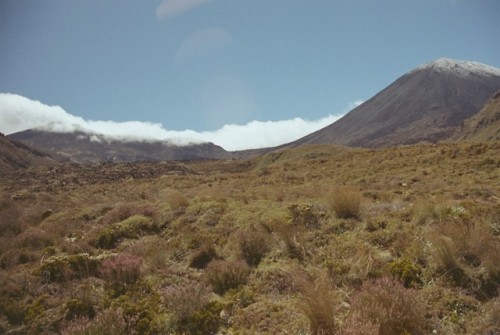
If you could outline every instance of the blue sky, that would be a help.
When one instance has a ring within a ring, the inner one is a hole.
[[[29,101],[13,102],[5,99],[25,99],[43,104],[46,115],[59,105],[65,113],[87,120],[117,122],[134,121],[145,122],[180,136],[202,133],[215,135],[210,140],[217,142],[217,135],[232,125],[241,125],[233,132],[242,134],[250,126],[281,124],[284,132],[302,122],[302,131],[307,132],[330,122],[360,101],[368,99],[414,67],[441,57],[477,61],[500,68],[500,0],[157,0],[0,0],[0,93],[7,93],[0,102],[14,110],[24,104],[29,107]],[[32,124],[9,114],[5,106],[0,131],[7,133]],[[250,140],[260,133],[252,133],[251,138],[237,148],[263,146]],[[216,143],[233,149],[225,139]],[[309,122],[314,128],[304,127]]]

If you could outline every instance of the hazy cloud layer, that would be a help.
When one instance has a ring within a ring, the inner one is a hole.
[[[176,16],[182,13],[190,10],[200,6],[212,0],[163,0],[157,8],[156,15],[158,19],[164,19]]]
[[[330,115],[319,120],[305,120],[300,118],[278,121],[252,121],[243,125],[226,125],[215,131],[198,132],[191,130],[178,131],[165,129],[162,124],[136,121],[119,122],[86,120],[68,113],[62,108],[58,106],[49,106],[16,94],[0,93],[0,131],[7,134],[33,128],[62,132],[82,131],[94,134],[101,134],[110,139],[125,140],[168,141],[175,144],[184,145],[191,143],[212,142],[230,151],[275,146],[292,141],[324,127],[336,121],[342,115]],[[348,107],[355,107],[362,102],[358,101]]]

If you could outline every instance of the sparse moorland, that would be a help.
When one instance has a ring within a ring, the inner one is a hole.
[[[19,334],[427,334],[496,334],[500,333],[500,142],[474,144],[456,143],[409,146],[374,150],[341,148],[332,146],[310,146],[270,153],[250,160],[57,166],[44,171],[28,170],[0,176],[0,333]]]

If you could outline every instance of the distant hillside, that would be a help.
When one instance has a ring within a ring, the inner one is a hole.
[[[500,92],[498,92],[478,113],[469,118],[464,121],[462,126],[458,128],[454,135],[451,138],[451,140],[483,141],[500,140]]]
[[[57,163],[50,155],[33,149],[21,143],[10,140],[1,133],[0,134],[0,173],[4,173],[13,172],[19,169],[41,166],[47,166],[54,165]]]
[[[181,160],[220,159],[232,158],[232,154],[227,152],[222,148],[211,143],[192,144],[183,146],[171,144],[167,142],[127,141],[112,140],[100,135],[90,134],[82,132],[64,133],[60,133],[37,130],[28,130],[7,136],[10,138],[29,145],[37,149],[54,153],[59,156],[76,163],[119,162],[148,161]]]
[[[324,128],[287,145],[284,147],[292,147],[307,144],[334,144],[357,147],[384,147],[407,144],[412,144],[424,141],[435,142],[450,137],[464,120],[477,113],[490,97],[500,89],[500,69],[474,62],[458,61],[447,59],[440,59],[434,62],[420,66],[404,75],[372,98],[356,108],[334,123]]]

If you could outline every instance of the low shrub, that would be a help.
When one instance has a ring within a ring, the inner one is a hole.
[[[212,245],[207,245],[205,244],[196,251],[192,256],[190,260],[190,267],[192,267],[198,269],[204,269],[212,260],[217,259],[219,258],[215,249]]]
[[[135,283],[141,276],[142,257],[135,256],[130,254],[119,254],[119,255],[105,259],[100,266],[99,271],[100,277],[113,285],[127,285]]]
[[[294,225],[290,224],[276,224],[273,228],[279,237],[281,238],[285,245],[286,251],[289,257],[300,261],[303,260],[306,254],[304,247],[300,245],[297,239],[298,234]]]
[[[420,286],[422,282],[421,278],[422,272],[421,268],[410,259],[406,257],[401,258],[393,261],[389,264],[389,269],[391,274],[402,282],[406,288]]]
[[[43,261],[39,268],[35,272],[40,275],[45,282],[62,282],[77,278],[79,279],[97,275],[99,265],[103,257],[96,256],[98,257],[91,256],[85,252],[80,254],[52,256]]]
[[[491,335],[495,335],[500,333],[500,297],[495,298],[485,306],[484,311],[481,316],[474,320],[473,324],[470,330],[471,333],[478,334]]]
[[[67,311],[66,316],[67,319],[74,319],[79,317],[83,317],[92,318],[95,316],[95,310],[92,302],[88,299],[71,298],[66,304]]]
[[[330,195],[330,204],[332,209],[335,213],[338,218],[344,219],[355,218],[359,218],[360,214],[361,198],[361,193],[351,188],[347,187],[340,187],[333,190]]]
[[[398,280],[385,277],[374,281],[368,281],[364,283],[360,291],[354,295],[351,301],[351,308],[342,334],[356,335],[367,334],[389,335],[398,334],[427,334],[431,332],[429,321],[425,318],[426,307],[417,290],[405,288]]]
[[[99,231],[91,242],[97,247],[107,249],[113,248],[121,241],[126,238],[134,239],[151,233],[155,233],[159,231],[159,227],[151,218],[140,215],[134,215],[122,221],[114,224]]]
[[[54,239],[50,234],[43,230],[34,227],[30,227],[25,230],[17,236],[16,236],[13,243],[19,247],[24,247],[34,249],[41,249],[45,247],[50,246],[54,244]]]
[[[295,225],[309,227],[317,227],[320,219],[323,215],[322,213],[318,213],[315,209],[313,205],[309,204],[291,204],[288,208],[291,218],[291,223]]]
[[[443,210],[437,206],[436,206],[435,202],[426,201],[417,204],[414,210],[414,219],[417,224],[424,224],[431,221],[437,221],[441,220]]]
[[[0,232],[0,236],[14,236],[22,232],[26,228],[27,224],[23,222],[22,217],[22,208],[18,205],[11,199],[6,196],[0,196],[0,215],[1,219]]]
[[[211,286],[215,293],[222,295],[228,290],[246,284],[249,275],[251,271],[246,262],[241,260],[233,261],[219,260],[215,260],[208,264],[205,270],[205,274],[207,281]]]
[[[196,284],[191,286],[173,287],[166,290],[164,296],[167,308],[173,314],[173,328],[180,333],[197,335],[208,334],[212,334],[216,333],[220,326],[222,321],[219,314],[222,309],[221,305],[215,302],[210,302],[209,297],[210,292],[204,285]]]
[[[172,210],[173,211],[177,211],[185,209],[189,204],[187,198],[179,191],[175,190],[171,189],[173,190],[168,190],[168,191],[165,196],[165,200],[169,205]]]
[[[136,214],[137,214],[137,207],[130,204],[122,204],[112,209],[107,208],[108,210],[102,217],[99,222],[104,225],[107,225],[122,221]]]
[[[118,309],[110,308],[97,315],[94,319],[90,320],[89,318],[84,316],[76,318],[69,322],[62,324],[60,331],[60,335],[85,335],[104,334],[111,335],[134,334],[138,334],[132,327],[131,323],[123,313],[122,309]]]
[[[247,264],[254,267],[257,266],[270,249],[269,234],[261,230],[254,227],[248,228],[250,229],[240,230],[237,234],[237,238],[239,249],[240,256],[247,262]]]

